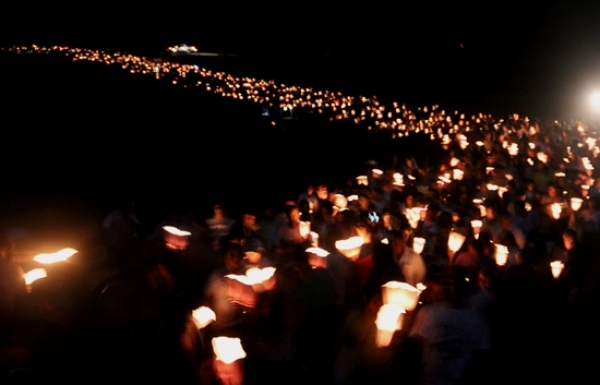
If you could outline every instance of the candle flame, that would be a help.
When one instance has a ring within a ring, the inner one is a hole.
[[[47,277],[46,269],[42,268],[36,268],[24,274],[24,277],[26,285],[30,285],[35,281],[39,279]]]
[[[212,322],[216,322],[216,315],[213,310],[207,307],[202,306],[192,312],[192,316],[196,325],[197,325],[198,329],[202,329]]]
[[[58,262],[65,261],[73,255],[79,251],[71,248],[66,248],[54,253],[46,253],[38,254],[32,259],[39,263],[46,264],[50,264]]]
[[[212,344],[217,360],[224,362],[226,364],[231,364],[237,360],[242,359],[246,357],[246,353],[242,347],[240,338],[216,337],[212,339]]]

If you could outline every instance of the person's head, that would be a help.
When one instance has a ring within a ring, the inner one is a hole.
[[[226,248],[224,258],[224,262],[227,270],[230,274],[237,273],[241,269],[243,258],[242,246],[238,244],[230,243]]]
[[[571,250],[575,245],[577,234],[576,236],[576,232],[574,229],[568,228],[570,229],[565,230],[562,237],[563,239],[564,246],[566,250]]]
[[[242,215],[242,223],[243,227],[247,228],[251,228],[255,227],[256,223],[256,216],[253,212],[247,211]]]
[[[299,223],[300,221],[300,210],[298,206],[294,205],[288,205],[286,208],[286,216],[289,222],[292,223]]]
[[[265,249],[263,242],[259,238],[253,237],[247,240],[244,246],[244,258],[248,264],[255,265],[259,263],[262,260],[262,256]]]

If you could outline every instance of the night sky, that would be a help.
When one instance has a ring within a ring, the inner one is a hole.
[[[503,113],[517,112],[550,118],[588,117],[587,96],[596,88],[600,89],[600,75],[596,69],[599,61],[600,5],[576,1],[525,1],[492,1],[476,5],[471,2],[396,2],[371,1],[359,6],[345,2],[280,2],[273,7],[269,1],[244,4],[193,2],[165,2],[162,8],[146,1],[117,7],[108,3],[95,2],[76,9],[71,3],[52,2],[33,7],[28,4],[3,6],[0,34],[4,44],[21,43],[53,44],[57,43],[94,48],[117,48],[122,50],[144,52],[161,50],[170,45],[188,43],[210,52],[226,52],[255,57],[276,64],[281,75],[303,73],[298,79],[316,83],[312,78],[327,77],[306,62],[322,59],[325,55],[335,61],[334,69],[326,70],[343,79],[332,84],[344,91],[356,91],[340,83],[362,71],[370,73],[369,78],[360,80],[356,90],[412,99],[424,103],[445,103]]]

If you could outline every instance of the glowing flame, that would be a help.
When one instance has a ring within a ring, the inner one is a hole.
[[[552,274],[555,279],[557,279],[560,275],[561,274],[563,269],[564,269],[564,263],[560,261],[554,261],[550,263]]]
[[[416,236],[413,240],[413,249],[417,254],[421,254],[424,248],[426,242],[425,238],[417,237]]]
[[[583,199],[575,197],[574,197],[570,199],[570,201],[571,207],[573,211],[577,211],[578,210],[582,207],[583,203]]]
[[[453,231],[451,231],[449,235],[448,242],[448,246],[452,251],[456,253],[462,246],[466,238],[465,236],[457,232]]]
[[[181,237],[191,236],[191,232],[178,229],[178,228],[171,226],[163,226],[163,229],[167,232],[173,235]]]
[[[307,238],[310,233],[310,230],[311,222],[305,221],[300,221],[299,226],[299,231],[302,238]]]
[[[464,173],[462,170],[458,169],[453,169],[453,179],[456,180],[461,180],[463,179]]]
[[[213,310],[207,307],[202,306],[192,312],[192,316],[197,327],[201,329],[205,327],[212,322],[216,322],[216,315]]]
[[[77,250],[70,248],[66,248],[54,253],[39,254],[34,257],[33,260],[39,263],[46,264],[50,264],[58,262],[65,261],[78,252]]]
[[[390,304],[382,305],[378,312],[377,317],[375,322],[377,329],[376,343],[378,347],[383,347],[388,346],[391,342],[394,332],[401,329],[402,325],[402,314],[406,312],[401,306]]]
[[[47,277],[46,269],[42,268],[36,268],[24,274],[24,277],[26,285],[30,285],[35,281],[39,279]]]
[[[221,361],[227,364],[231,364],[237,360],[242,359],[246,357],[246,353],[243,349],[239,338],[217,337],[212,339],[212,344],[217,360]]]
[[[323,257],[321,258],[327,257],[330,253],[327,251],[321,248],[315,247],[310,247],[305,250],[305,252],[317,255],[319,257]]]
[[[254,267],[247,270],[246,275],[236,275],[230,274],[225,277],[236,280],[241,283],[250,286],[263,283],[271,278],[274,274],[276,270],[274,267],[267,267],[263,269]]]
[[[556,203],[555,203],[551,205],[551,207],[552,215],[554,219],[559,219],[562,211],[560,204]]]
[[[355,236],[345,240],[336,241],[335,245],[336,249],[340,251],[344,255],[349,258],[355,258],[359,256],[360,249],[364,242],[363,238],[359,236]]]
[[[506,264],[508,256],[508,250],[507,246],[498,244],[496,244],[495,247],[495,257],[497,265],[502,266]]]
[[[401,306],[404,310],[410,311],[416,308],[421,291],[405,282],[390,281],[382,286],[382,295],[384,304],[393,304]]]
[[[359,185],[369,186],[368,185],[368,177],[364,175],[363,175],[356,177],[357,183]]]

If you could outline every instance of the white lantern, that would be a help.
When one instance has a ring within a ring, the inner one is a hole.
[[[350,259],[354,260],[358,258],[360,253],[360,249],[364,242],[363,238],[359,236],[355,236],[345,240],[336,241],[335,245],[336,249],[340,251],[344,255]]]
[[[340,194],[336,194],[335,197],[334,201],[334,205],[341,209],[346,209],[348,204],[348,200],[344,195]]]
[[[472,220],[471,223],[471,225],[474,231],[475,238],[478,239],[481,230],[482,224],[483,224],[481,220]]]
[[[461,180],[463,179],[464,173],[462,170],[458,169],[453,169],[453,179],[456,180]]]
[[[453,231],[451,231],[449,235],[448,241],[448,245],[449,249],[455,253],[461,248],[466,238],[465,236],[457,232]]]
[[[552,274],[555,279],[558,279],[564,268],[564,263],[561,261],[554,261],[550,263]]]
[[[583,203],[583,199],[575,197],[574,197],[570,199],[571,208],[573,211],[577,211],[578,210],[582,207]]]
[[[405,282],[391,281],[382,286],[382,296],[384,304],[393,304],[398,305],[408,311],[412,311],[416,308],[421,291]]]
[[[359,185],[369,186],[368,185],[368,177],[364,175],[363,175],[356,177],[357,183]]]
[[[385,347],[389,345],[396,330],[400,330],[402,326],[402,316],[405,311],[401,306],[390,304],[385,304],[379,309],[375,323],[377,328],[376,343],[378,347]]]
[[[425,244],[426,242],[425,238],[417,237],[416,236],[413,240],[413,249],[417,254],[421,254],[424,249]]]
[[[502,266],[506,264],[508,258],[508,254],[509,252],[507,246],[498,244],[496,244],[495,247],[495,257],[497,265]]]
[[[552,215],[554,219],[559,219],[562,211],[560,204],[556,203],[555,203],[551,205],[551,209]]]
[[[192,312],[192,316],[197,327],[201,329],[205,327],[212,322],[216,322],[216,315],[213,310],[207,307],[202,306]]]
[[[164,232],[165,230],[164,239],[166,246],[172,249],[179,250],[183,250],[187,248],[189,241],[189,237],[191,236],[191,232],[182,230],[172,226],[163,226]]]
[[[310,230],[311,222],[305,221],[300,221],[299,224],[299,231],[302,238],[306,239],[310,233]]]
[[[226,364],[230,364],[238,360],[246,357],[246,353],[242,347],[240,338],[218,337],[212,338],[212,344],[214,352],[218,361],[222,361]]]

